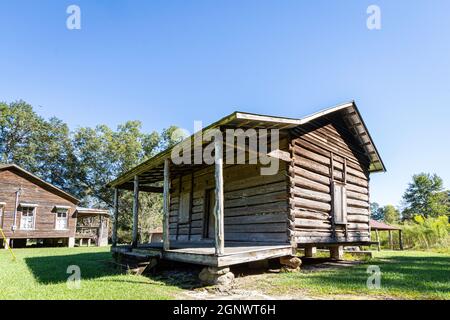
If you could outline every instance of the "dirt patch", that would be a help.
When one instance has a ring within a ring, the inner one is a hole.
[[[244,265],[232,268],[232,271],[236,277],[232,288],[225,291],[220,290],[216,287],[203,287],[200,283],[198,279],[199,268],[195,267],[177,266],[173,265],[171,268],[165,268],[158,273],[158,279],[178,286],[184,289],[176,298],[186,300],[296,300],[322,300],[326,299],[349,300],[367,300],[376,299],[378,297],[346,294],[327,296],[320,296],[314,295],[308,292],[308,288],[294,288],[288,292],[280,294],[269,294],[281,272],[283,272],[281,268],[269,269],[251,269]],[[334,261],[324,258],[314,258],[312,259],[304,258],[302,267],[300,272],[304,273],[319,272],[329,270],[345,268],[349,268],[364,262],[361,261]]]

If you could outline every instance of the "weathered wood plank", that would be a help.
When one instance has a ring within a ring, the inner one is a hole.
[[[164,177],[163,208],[164,212],[163,237],[163,246],[164,250],[170,250],[170,234],[169,223],[170,189],[170,163],[167,158],[164,162]]]

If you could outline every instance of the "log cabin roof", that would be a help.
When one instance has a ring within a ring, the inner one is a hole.
[[[14,164],[0,164],[0,171],[8,170],[17,172],[18,173],[27,179],[49,191],[62,197],[66,199],[76,205],[81,201],[70,194],[40,178],[24,169]]]
[[[370,163],[369,172],[382,172],[386,171],[384,164],[356,105],[354,101],[350,101],[321,111],[303,118],[290,118],[255,114],[237,111],[227,116],[203,129],[202,134],[206,131],[223,127],[232,128],[257,128],[287,130],[295,128],[331,115],[331,114],[340,113],[348,128],[347,129],[361,145],[364,149]],[[139,176],[140,189],[145,192],[147,187],[149,192],[154,190],[152,184],[163,180],[163,168],[164,160],[170,158],[173,147],[165,150],[121,175],[106,186],[111,187],[129,190],[133,190],[133,182],[134,176]],[[192,165],[177,165],[171,170],[175,175],[192,169]],[[192,141],[197,133],[180,142]]]

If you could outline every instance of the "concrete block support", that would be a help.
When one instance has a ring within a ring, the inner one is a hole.
[[[8,247],[10,244],[10,240],[11,239],[7,238],[4,240],[3,247],[4,245],[4,249],[8,249]]]
[[[317,252],[317,248],[315,247],[306,247],[305,250],[305,257],[311,258],[315,256]]]
[[[332,259],[339,260],[343,260],[344,252],[344,247],[342,246],[335,246],[330,248],[330,256]]]

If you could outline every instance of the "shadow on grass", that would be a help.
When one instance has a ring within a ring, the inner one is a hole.
[[[89,280],[118,275],[124,275],[125,272],[113,264],[113,260],[110,252],[102,252],[94,253],[83,253],[66,255],[27,257],[24,260],[37,282],[41,284],[52,284],[65,283],[73,271],[68,273],[68,266],[79,266],[82,280]],[[154,271],[150,274],[144,275],[152,281],[144,281],[140,277],[118,278],[110,278],[104,281],[114,282],[139,283],[151,285],[153,281],[159,282],[185,289],[191,289],[199,287],[198,275],[199,269],[197,266],[165,263],[160,263]]]
[[[436,257],[438,256],[424,257],[392,256],[378,259],[348,268],[332,268],[328,270],[319,267],[316,272],[313,271],[309,273],[308,281],[312,284],[318,284],[322,286],[337,287],[343,289],[355,289],[366,290],[368,277],[367,268],[368,265],[378,265],[382,274],[381,279],[381,289],[392,290],[392,289],[417,293],[418,294],[448,294],[450,291],[450,257]],[[295,283],[295,275],[287,276]]]
[[[73,272],[67,272],[69,266],[79,266],[81,273],[81,278],[86,280],[99,278],[118,274],[113,265],[110,264],[111,258],[111,254],[108,252],[102,252],[84,253],[69,255],[41,256],[24,258],[24,260],[36,280],[37,281],[42,284],[53,284],[65,282],[72,273]]]

